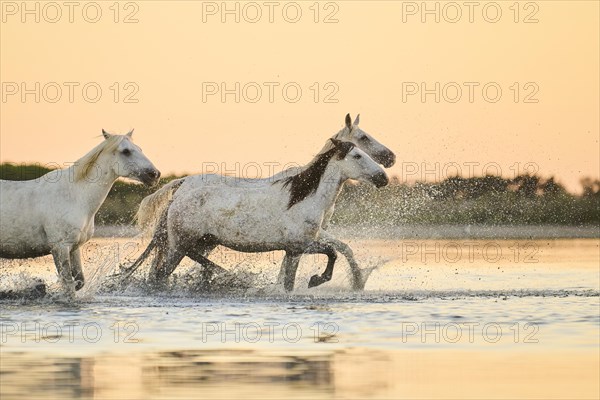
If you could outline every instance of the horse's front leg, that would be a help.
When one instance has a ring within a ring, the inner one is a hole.
[[[322,230],[320,233],[320,240],[330,244],[341,254],[346,258],[349,264],[352,277],[352,285],[353,289],[358,290],[364,289],[365,283],[362,273],[354,257],[352,249],[345,243],[332,236],[332,235]]]
[[[69,296],[74,296],[75,292],[75,285],[73,279],[70,260],[71,246],[65,245],[59,245],[52,250],[52,254],[57,270],[59,276],[63,287]]]
[[[280,271],[278,276],[277,283],[283,285],[286,291],[292,291],[294,287],[296,274],[299,264],[301,256],[297,254],[288,252],[286,251],[284,259],[282,263]]]
[[[78,247],[71,250],[70,254],[71,272],[73,280],[75,283],[75,290],[79,290],[84,287],[85,281],[84,276],[82,268],[80,251],[79,247]]]
[[[310,288],[320,285],[331,280],[332,276],[333,270],[337,256],[335,249],[332,245],[324,242],[313,242],[303,253],[316,254],[323,254],[327,255],[328,259],[327,266],[323,274],[319,275],[314,275],[310,278],[308,286]]]

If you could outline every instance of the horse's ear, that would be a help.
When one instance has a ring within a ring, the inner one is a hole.
[[[349,112],[346,116],[345,120],[345,124],[348,129],[351,129],[352,125],[352,123],[351,118]]]
[[[103,129],[102,130],[102,134],[105,139],[109,139],[107,138],[111,137],[111,134],[107,132]]]
[[[134,131],[134,129],[133,129],[127,133],[126,136],[129,136],[127,137],[131,138]]]
[[[359,119],[360,115],[359,113],[356,117],[355,122],[354,120],[354,125],[359,125]]]

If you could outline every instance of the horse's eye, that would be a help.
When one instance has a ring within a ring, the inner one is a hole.
[[[360,159],[361,157],[361,155],[360,154],[356,154],[352,157],[355,159]]]
[[[365,135],[363,135],[359,140],[363,142],[366,142],[370,139]]]
[[[132,153],[131,152],[129,149],[124,149],[122,152],[123,155],[128,156]]]

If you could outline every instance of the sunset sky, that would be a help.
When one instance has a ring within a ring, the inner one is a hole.
[[[345,113],[361,113],[361,127],[397,153],[397,164],[389,172],[406,180],[444,178],[444,172],[457,171],[449,164],[461,166],[463,175],[481,175],[485,164],[509,177],[528,167],[544,176],[554,175],[571,190],[578,190],[580,176],[600,176],[599,70],[599,1],[562,1],[498,2],[501,15],[495,23],[497,9],[482,1],[473,11],[470,23],[468,6],[429,2],[428,7],[439,7],[439,23],[433,14],[422,14],[422,2],[369,1],[337,2],[276,2],[270,23],[269,8],[262,3],[227,3],[231,10],[238,6],[240,22],[235,23],[235,14],[221,14],[222,2],[184,2],[146,1],[120,3],[118,15],[112,1],[99,3],[101,14],[96,23],[96,9],[83,2],[74,8],[71,23],[67,6],[56,9],[39,2],[39,23],[35,14],[24,14],[20,2],[2,2],[0,73],[2,83],[0,161],[65,163],[76,160],[99,142],[102,128],[119,134],[135,128],[134,140],[164,174],[201,172],[207,163],[224,163],[230,173],[237,163],[257,162],[268,173],[267,163],[308,162],[330,136],[342,128]],[[222,102],[221,93],[210,95],[206,90],[218,88],[223,81],[230,90],[240,83],[239,104],[231,93]],[[441,101],[435,102],[435,94],[409,94],[422,84],[433,90],[439,81]],[[21,97],[22,84],[35,92],[39,81],[39,104],[34,93]],[[498,87],[503,91],[497,102],[493,102]],[[103,92],[93,103],[97,86]],[[456,87],[462,90],[462,98],[456,100]],[[256,88],[262,89],[262,98],[256,99]],[[62,88],[62,96],[57,100],[56,87]],[[87,100],[81,89],[88,83]],[[269,102],[269,87],[273,88],[273,101]],[[128,93],[137,103],[125,102]],[[293,102],[298,87],[303,93]],[[473,88],[472,103],[469,98],[469,87]],[[69,84],[74,96],[69,102]],[[33,11],[36,1],[27,4]]]

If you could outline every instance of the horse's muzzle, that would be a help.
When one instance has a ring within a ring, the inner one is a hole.
[[[389,181],[389,180],[387,176],[384,172],[380,172],[372,177],[372,181],[374,185],[378,188],[388,185]]]
[[[155,169],[146,169],[148,170],[144,170],[140,177],[142,182],[147,185],[152,186],[156,185],[158,182],[161,175],[160,171],[159,171]]]
[[[393,152],[389,151],[382,157],[382,163],[381,163],[385,168],[389,168],[393,166],[395,164],[396,158],[395,154]]]

